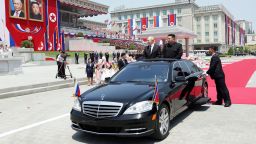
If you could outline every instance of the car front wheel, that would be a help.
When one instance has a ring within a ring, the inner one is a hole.
[[[158,112],[156,124],[156,128],[154,136],[154,138],[160,140],[164,139],[168,136],[169,132],[170,124],[170,115],[169,110],[167,106],[168,105],[162,104],[164,105],[161,105],[159,110]]]

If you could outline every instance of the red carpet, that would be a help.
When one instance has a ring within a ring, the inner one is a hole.
[[[256,69],[256,59],[248,59],[250,60],[245,60],[228,65],[227,65],[223,68],[225,73],[226,79],[226,83],[229,90],[231,99],[233,104],[256,104],[256,88],[246,88],[246,84],[247,84],[250,78]],[[212,99],[214,102],[216,99],[216,90],[215,86],[214,81],[209,78],[211,77],[208,77],[209,89],[209,95]]]

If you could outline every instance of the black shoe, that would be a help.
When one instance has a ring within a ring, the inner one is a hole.
[[[213,103],[211,104],[213,105],[222,105],[222,102],[217,101]]]
[[[230,107],[232,105],[230,101],[229,103],[225,103],[224,107]]]

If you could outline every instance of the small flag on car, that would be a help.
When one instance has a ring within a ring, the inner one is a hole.
[[[76,97],[80,97],[80,88],[78,83],[76,79],[75,82],[76,80],[75,85],[75,91],[74,96]]]
[[[159,104],[159,95],[158,86],[158,82],[156,76],[155,77],[155,85],[153,98],[153,102],[157,105]]]

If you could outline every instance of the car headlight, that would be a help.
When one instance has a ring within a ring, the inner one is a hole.
[[[81,107],[80,103],[78,99],[77,98],[74,102],[73,109],[77,111],[81,112]]]
[[[143,102],[139,102],[129,107],[124,113],[125,114],[134,114],[146,112],[152,110],[153,102],[154,101],[141,101]]]

